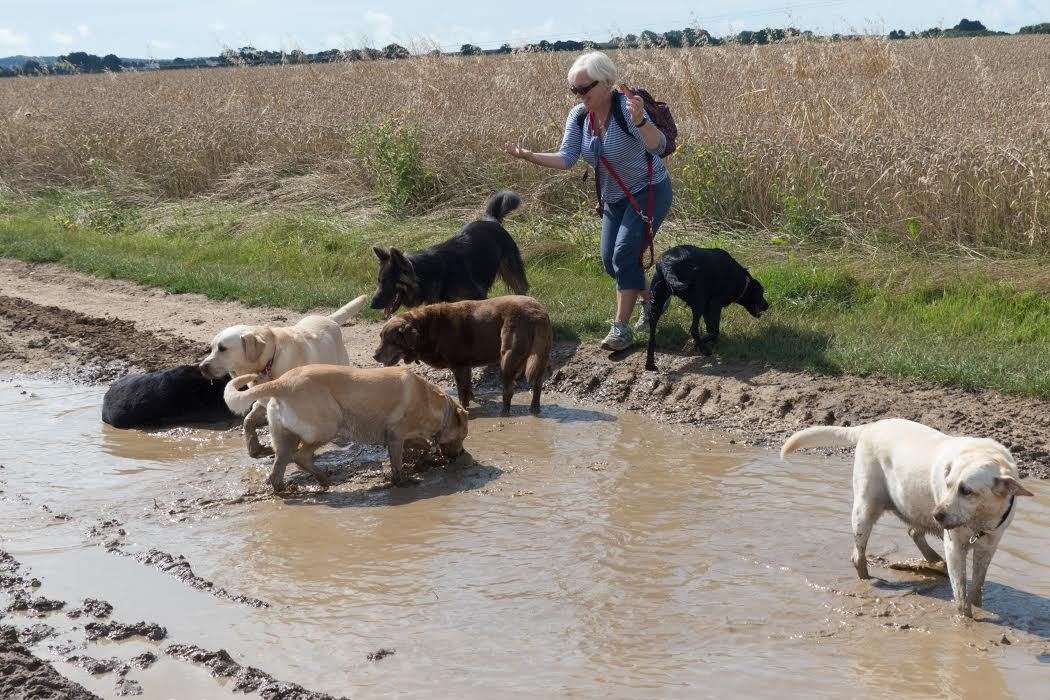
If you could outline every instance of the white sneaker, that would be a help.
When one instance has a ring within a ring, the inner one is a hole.
[[[613,321],[608,334],[601,344],[601,348],[612,351],[620,351],[632,345],[634,341],[634,334],[632,330],[625,322]]]
[[[651,302],[647,301],[640,301],[639,304],[641,307],[639,317],[634,326],[634,331],[648,331],[649,327],[651,311]]]

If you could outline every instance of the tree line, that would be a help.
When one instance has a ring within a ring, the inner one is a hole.
[[[49,61],[30,58],[20,67],[6,68],[0,65],[0,77],[112,72],[127,70],[162,70],[232,66],[251,66],[320,63],[366,60],[396,60],[408,58],[411,54],[407,48],[392,42],[381,49],[367,48],[346,50],[332,49],[309,54],[300,50],[284,51],[261,50],[251,46],[224,50],[219,56],[152,60],[146,59],[123,59],[111,53],[101,57],[84,52],[73,52]],[[658,33],[650,30],[614,37],[605,42],[561,40],[551,42],[546,40],[516,48],[506,43],[495,49],[484,49],[473,44],[463,44],[458,52],[448,53],[469,56],[489,54],[507,54],[513,51],[581,51],[586,49],[653,48],[681,48],[723,45],[727,43],[750,45],[765,45],[791,40],[854,40],[861,36],[836,34],[823,36],[793,28],[767,28],[743,31],[726,37],[717,37],[700,28],[688,28]],[[889,31],[888,39],[974,37],[1004,35],[1009,33],[987,29],[981,21],[963,18],[956,26],[945,29],[936,27],[918,32]],[[1050,22],[1021,27],[1017,34],[1050,34]],[[433,49],[432,54],[444,54],[440,49]]]

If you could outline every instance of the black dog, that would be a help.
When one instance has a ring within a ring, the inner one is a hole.
[[[163,428],[189,424],[226,422],[238,419],[228,408],[223,398],[226,379],[212,380],[204,377],[196,365],[183,365],[150,373],[126,376],[115,383],[108,389],[103,399],[102,418],[105,423],[121,429],[136,428]]]
[[[387,249],[373,247],[380,264],[377,289],[371,300],[371,309],[384,309],[388,317],[402,305],[409,307],[439,302],[486,299],[497,273],[515,294],[527,294],[528,285],[519,249],[502,224],[504,216],[519,206],[520,198],[515,192],[505,190],[494,195],[488,200],[484,217],[466,225],[450,239],[418,252],[406,254],[396,248]]]
[[[674,295],[686,302],[692,310],[690,333],[699,352],[709,356],[712,351],[710,345],[718,340],[722,308],[738,302],[754,317],[758,318],[769,306],[765,299],[763,286],[725,250],[714,248],[703,249],[690,245],[680,245],[665,251],[656,263],[651,285],[651,307],[649,337],[646,370],[657,370],[654,360],[656,329],[659,319],[666,309],[670,297]],[[704,318],[708,334],[699,336],[699,316]]]

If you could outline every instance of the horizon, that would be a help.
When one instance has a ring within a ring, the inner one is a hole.
[[[471,3],[452,0],[436,21],[427,17],[421,0],[404,0],[383,4],[384,12],[361,5],[350,10],[335,0],[308,0],[292,7],[272,0],[219,0],[206,4],[197,0],[188,0],[178,7],[151,8],[129,0],[113,0],[94,10],[68,0],[45,1],[21,11],[18,18],[0,16],[0,56],[58,56],[80,51],[98,55],[115,54],[124,58],[167,59],[219,55],[224,49],[250,46],[265,50],[302,50],[309,53],[330,49],[379,48],[394,42],[415,51],[437,48],[454,52],[467,43],[489,50],[505,43],[517,46],[547,40],[603,41],[649,29],[658,33],[687,27],[702,28],[721,38],[745,30],[790,26],[819,33],[887,33],[892,30],[919,31],[933,27],[951,27],[964,18],[983,22],[991,30],[1015,32],[1022,26],[1050,21],[1050,9],[1039,11],[1031,0],[966,1],[957,3],[935,0],[919,7],[901,0],[888,0],[877,13],[860,0],[815,0],[792,2],[714,0],[706,5],[703,13],[689,12],[682,3],[648,3],[644,8],[617,0],[605,5],[611,18],[587,25],[580,9],[542,0],[529,6],[537,16],[528,18],[495,7],[475,8]],[[462,21],[450,25],[449,16],[461,16]],[[55,15],[68,18],[55,23]]]

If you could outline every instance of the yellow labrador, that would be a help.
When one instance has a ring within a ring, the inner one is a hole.
[[[211,341],[210,352],[199,365],[200,371],[209,378],[235,377],[250,374],[258,375],[260,380],[278,378],[291,369],[309,364],[326,364],[349,365],[349,359],[343,340],[340,326],[360,314],[367,302],[367,296],[361,295],[329,316],[308,315],[291,327],[237,325],[222,330]],[[265,405],[259,404],[245,417],[243,427],[249,455],[254,458],[272,455],[273,451],[259,443],[257,430],[266,420]]]
[[[259,377],[255,375],[240,376],[229,382],[224,393],[225,401],[234,413],[245,413],[256,401],[265,402],[275,453],[273,468],[268,480],[277,492],[283,489],[285,467],[292,462],[311,474],[327,489],[329,479],[312,464],[315,451],[328,442],[343,440],[385,445],[389,451],[393,483],[399,485],[406,482],[402,472],[403,447],[406,440],[434,440],[445,457],[455,458],[463,452],[463,443],[468,431],[468,414],[458,403],[435,385],[404,367],[372,368],[364,369],[331,365],[311,365],[291,370],[278,379],[244,389]]]
[[[986,573],[1001,537],[1013,518],[1016,496],[1033,496],[1020,484],[1014,459],[1007,448],[992,439],[951,436],[922,424],[902,419],[888,419],[854,427],[814,426],[795,433],[783,444],[782,457],[804,447],[856,446],[853,478],[854,498],[852,517],[854,544],[852,561],[860,578],[867,579],[866,545],[875,522],[887,510],[894,512],[909,526],[909,534],[927,562],[938,562],[942,559],[924,539],[928,533],[945,539],[945,559],[955,602],[960,613],[972,618],[972,605],[981,606]],[[966,555],[973,550],[973,583],[967,596]]]

